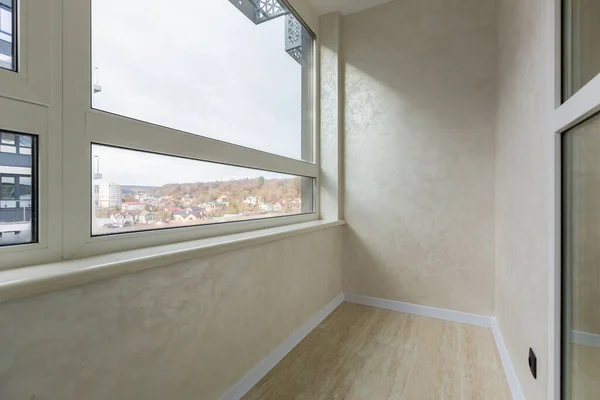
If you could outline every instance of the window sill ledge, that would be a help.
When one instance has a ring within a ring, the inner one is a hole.
[[[343,225],[344,221],[320,221],[315,221],[217,237],[115,253],[92,257],[0,271],[0,303],[21,298],[64,289],[114,277],[197,258],[278,240],[293,236]]]

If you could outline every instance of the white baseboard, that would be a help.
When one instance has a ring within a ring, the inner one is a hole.
[[[505,373],[511,392],[513,400],[524,400],[525,398],[514,367],[510,357],[502,335],[498,326],[495,318],[492,318],[492,330],[498,350]]]
[[[587,346],[600,348],[600,335],[581,331],[577,331],[573,330],[571,333],[571,339],[572,343],[583,345]]]
[[[321,310],[314,315],[274,350],[264,359],[243,377],[232,387],[220,397],[220,400],[238,400],[242,397],[257,383],[280,361],[332,312],[344,301],[344,294],[340,293],[328,304]]]
[[[514,400],[524,400],[523,393],[503,339],[494,317],[480,315],[460,312],[456,311],[389,300],[347,293],[344,296],[345,301],[385,309],[429,317],[491,328],[493,333],[512,396]]]
[[[342,293],[337,296],[325,307],[314,315],[225,393],[221,396],[219,400],[239,400],[257,383],[280,361],[332,312],[344,301],[385,309],[440,319],[491,328],[496,342],[507,380],[514,400],[524,400],[524,396],[515,371],[495,318],[486,316],[401,302],[347,293]],[[582,332],[577,332],[586,335],[590,335]]]
[[[440,319],[485,327],[491,327],[492,317],[432,307],[419,305],[414,304],[359,295],[349,293],[345,293],[344,296],[345,301],[385,309]]]

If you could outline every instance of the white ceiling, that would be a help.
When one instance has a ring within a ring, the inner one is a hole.
[[[317,12],[321,15],[336,11],[337,11],[344,15],[355,13],[360,11],[392,1],[393,0],[309,0]]]

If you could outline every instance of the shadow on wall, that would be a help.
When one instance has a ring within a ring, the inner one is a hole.
[[[493,313],[494,295],[494,208],[494,128],[496,104],[496,44],[494,0],[465,0],[459,2],[404,0],[394,2],[346,17],[344,21],[345,93],[345,218],[349,225],[346,230],[345,290],[371,296],[489,315]]]
[[[343,231],[343,237],[346,250],[344,254],[344,263],[345,267],[344,276],[344,291],[355,294],[366,295],[376,292],[380,292],[384,294],[384,298],[393,298],[396,291],[399,286],[404,292],[405,288],[398,272],[380,267],[386,263],[381,256],[378,256],[375,251],[370,250],[360,238],[351,226],[346,226]]]

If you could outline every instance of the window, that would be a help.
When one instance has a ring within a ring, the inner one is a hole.
[[[63,216],[63,256],[80,257],[316,220],[319,216],[319,167],[316,156],[314,84],[316,79],[314,45],[315,37],[302,19],[285,0],[181,0],[176,7],[167,7],[157,0],[118,2],[114,0],[64,0],[64,23],[71,33],[63,36],[64,64],[64,113],[63,152],[70,155],[64,158],[64,212],[85,218]],[[257,182],[260,177],[266,186],[279,185],[269,198],[253,192],[251,187],[238,191],[242,180]],[[168,199],[163,187],[196,185],[190,193],[176,193],[177,201]],[[222,182],[222,187],[203,193],[210,182]],[[135,186],[150,187],[140,194]]]
[[[564,399],[584,399],[593,397],[597,390],[592,384],[600,379],[600,371],[596,366],[600,356],[599,342],[585,339],[600,337],[600,315],[597,310],[600,299],[600,289],[598,285],[600,249],[598,245],[600,241],[600,161],[598,157],[600,150],[600,114],[567,131],[563,138],[563,202],[564,206],[563,255],[563,325],[564,329],[563,348],[563,368],[565,372],[563,376]]]
[[[62,0],[58,1],[0,0],[0,255],[0,269],[72,259],[312,221],[319,218],[319,164],[315,106],[316,65],[315,34],[287,0],[180,0],[175,7],[157,0]],[[163,194],[172,185],[194,189],[188,193]],[[318,19],[308,9],[306,16],[312,24]]]
[[[17,135],[12,133],[0,132],[0,152],[7,153],[17,154],[32,155],[32,137],[24,135]]]
[[[92,235],[101,235],[148,230],[184,227],[287,216],[314,212],[313,197],[314,179],[175,157],[93,144],[92,149],[94,185],[92,189]]]
[[[1,132],[0,163],[0,246],[15,244],[22,244],[36,242],[37,238],[36,211],[35,183],[35,153],[34,149],[35,137],[30,135]],[[28,145],[27,152],[23,152],[20,144],[23,139]]]
[[[313,161],[313,34],[301,24],[285,3],[274,0],[182,0],[174,7],[165,7],[163,2],[156,0],[92,0],[92,108],[191,133],[304,161]]]
[[[12,70],[16,70],[15,56],[16,58],[16,40],[13,34],[17,30],[15,29],[16,23],[16,18],[15,5],[16,1],[12,0],[0,0],[0,68]]]
[[[600,2],[596,0],[563,0],[563,66],[565,74],[563,84],[563,101],[565,101],[589,82],[600,72],[600,43],[597,39],[600,35]]]
[[[552,393],[555,398],[579,400],[597,397],[597,384],[600,380],[599,362],[600,358],[600,320],[597,307],[600,299],[599,275],[600,203],[600,78],[600,46],[597,39],[600,34],[600,2],[593,0],[562,0],[562,88],[562,101],[569,104],[558,105],[553,115],[554,133],[560,135],[560,147],[555,143],[555,154],[560,154],[561,158],[557,157],[555,166],[560,166],[562,172],[560,179],[561,201],[554,203],[556,208],[561,207],[560,220],[555,221],[556,239],[561,244],[560,257],[560,277],[558,282],[551,282],[556,289],[553,293],[553,311],[560,314],[560,329],[552,329],[555,357],[552,364],[561,368],[551,369],[554,373],[551,379],[561,385],[555,389],[561,393]],[[548,326],[555,327],[558,321],[553,317]],[[555,279],[553,272],[549,278]]]

